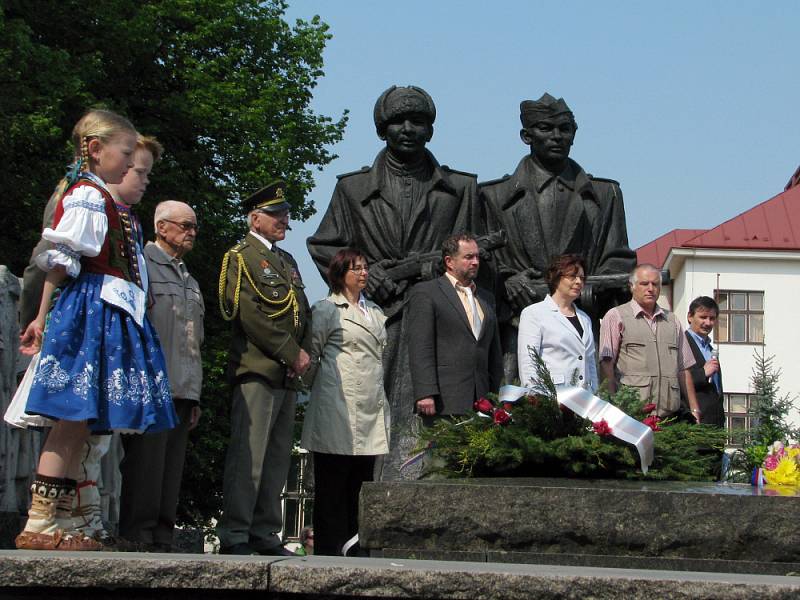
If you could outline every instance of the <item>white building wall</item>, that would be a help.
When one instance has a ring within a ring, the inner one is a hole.
[[[722,251],[675,249],[667,260],[672,276],[672,303],[674,311],[685,325],[689,302],[699,295],[714,296],[714,289],[729,290],[764,291],[764,348],[766,356],[775,356],[774,366],[781,369],[780,388],[782,394],[789,394],[797,398],[796,404],[800,405],[800,304],[800,254],[788,253],[764,252],[761,257],[757,251]],[[718,344],[725,393],[752,393],[751,377],[753,365],[753,352],[757,344]],[[796,410],[792,416],[795,425],[800,425],[800,413]]]

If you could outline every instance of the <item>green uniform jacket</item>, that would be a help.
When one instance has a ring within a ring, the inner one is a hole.
[[[244,239],[230,250],[226,276],[225,300],[228,312],[233,307],[239,269],[236,253],[243,257],[245,266],[261,295],[278,304],[271,304],[262,299],[253,287],[245,273],[241,273],[239,301],[239,311],[232,323],[232,336],[228,373],[230,380],[234,383],[244,376],[255,375],[264,378],[271,386],[279,388],[297,388],[301,382],[286,377],[287,367],[295,361],[301,349],[310,350],[311,312],[295,260],[289,253],[275,247],[271,251],[253,235],[249,234]],[[296,325],[294,312],[291,307],[275,318],[270,317],[286,307],[285,300],[292,289],[296,295],[298,313]]]

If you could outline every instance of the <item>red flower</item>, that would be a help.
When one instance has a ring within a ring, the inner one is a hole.
[[[488,414],[491,414],[494,410],[494,406],[491,401],[484,397],[481,397],[480,399],[474,402],[473,407],[476,411]]]
[[[654,431],[661,431],[661,428],[659,426],[660,419],[657,415],[652,415],[645,418],[642,422],[652,429]]]
[[[644,405],[642,409],[642,411],[646,414],[648,414],[654,411],[657,407],[655,403],[649,403],[645,405]]]
[[[508,411],[506,412],[510,412],[513,410],[514,406],[514,404],[509,402],[504,402],[503,405],[504,410]]]
[[[494,423],[498,425],[505,425],[510,422],[511,416],[506,410],[499,408],[494,411],[493,417]]]
[[[608,436],[612,434],[612,428],[610,427],[605,419],[603,419],[593,424],[593,429],[596,434],[603,437]]]

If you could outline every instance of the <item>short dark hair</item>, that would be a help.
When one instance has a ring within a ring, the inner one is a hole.
[[[546,274],[546,280],[550,294],[555,291],[562,277],[572,275],[577,272],[579,267],[583,269],[585,275],[587,270],[585,259],[580,254],[565,254],[556,256],[552,258]]]
[[[331,260],[327,272],[329,287],[333,293],[341,293],[344,288],[344,280],[347,272],[352,266],[358,258],[366,258],[362,252],[355,248],[345,248],[338,251]]]
[[[458,254],[460,247],[460,242],[475,242],[476,238],[472,234],[464,232],[462,233],[454,234],[445,239],[441,247],[443,265],[444,264],[445,258],[449,256],[452,257]]]
[[[702,308],[714,311],[716,315],[719,315],[719,307],[717,303],[713,298],[706,296],[701,296],[694,299],[689,306],[689,316],[693,315],[698,309]]]

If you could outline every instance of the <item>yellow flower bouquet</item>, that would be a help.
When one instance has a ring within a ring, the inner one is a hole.
[[[786,486],[800,486],[800,445],[796,444],[786,446],[781,442],[775,442],[770,448],[769,452],[763,463],[762,471],[765,482],[769,485]]]

